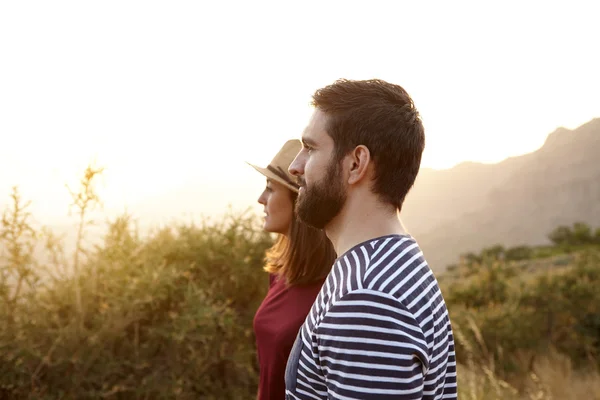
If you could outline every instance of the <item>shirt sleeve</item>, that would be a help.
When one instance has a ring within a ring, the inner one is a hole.
[[[326,312],[316,331],[318,359],[327,383],[328,395],[330,399],[383,399],[422,399],[424,383],[424,372],[428,367],[428,351],[423,332],[418,323],[401,302],[389,295],[374,291],[362,289],[345,295]]]

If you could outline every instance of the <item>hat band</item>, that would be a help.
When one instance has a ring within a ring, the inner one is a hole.
[[[267,169],[272,172],[279,177],[284,180],[284,181],[297,189],[300,187],[298,183],[289,178],[289,177],[281,167],[276,168],[268,164]]]

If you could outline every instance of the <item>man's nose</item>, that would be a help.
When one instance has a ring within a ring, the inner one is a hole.
[[[301,151],[295,158],[290,165],[288,169],[288,172],[294,176],[298,177],[303,175],[304,173],[304,160],[303,151]]]

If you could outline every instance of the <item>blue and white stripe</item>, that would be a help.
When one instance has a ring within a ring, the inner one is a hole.
[[[407,235],[391,235],[357,245],[337,259],[300,332],[297,343],[290,354],[286,376],[286,399],[337,399],[341,400],[360,399],[457,399],[457,381],[453,334],[445,303],[437,282],[415,240]]]

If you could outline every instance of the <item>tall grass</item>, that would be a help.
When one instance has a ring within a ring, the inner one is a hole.
[[[572,362],[569,358],[553,349],[543,355],[531,358],[530,354],[521,356],[521,360],[524,364],[522,369],[529,371],[512,379],[511,384],[498,376],[495,360],[487,352],[481,338],[482,334],[473,322],[468,328],[477,340],[473,342],[468,339],[459,326],[454,326],[455,338],[463,349],[466,362],[458,365],[459,398],[470,400],[551,400],[558,399],[571,400],[586,399],[595,400],[600,399],[600,375],[597,369],[581,370],[576,371],[573,367]]]
[[[600,285],[600,252],[592,246],[576,255],[573,265],[556,269],[551,258],[545,268],[537,268],[533,274],[526,265],[492,261],[455,270],[454,276],[441,286],[448,301],[456,341],[460,398],[471,399],[600,399],[600,360],[598,356],[600,345],[600,293],[597,289]]]

